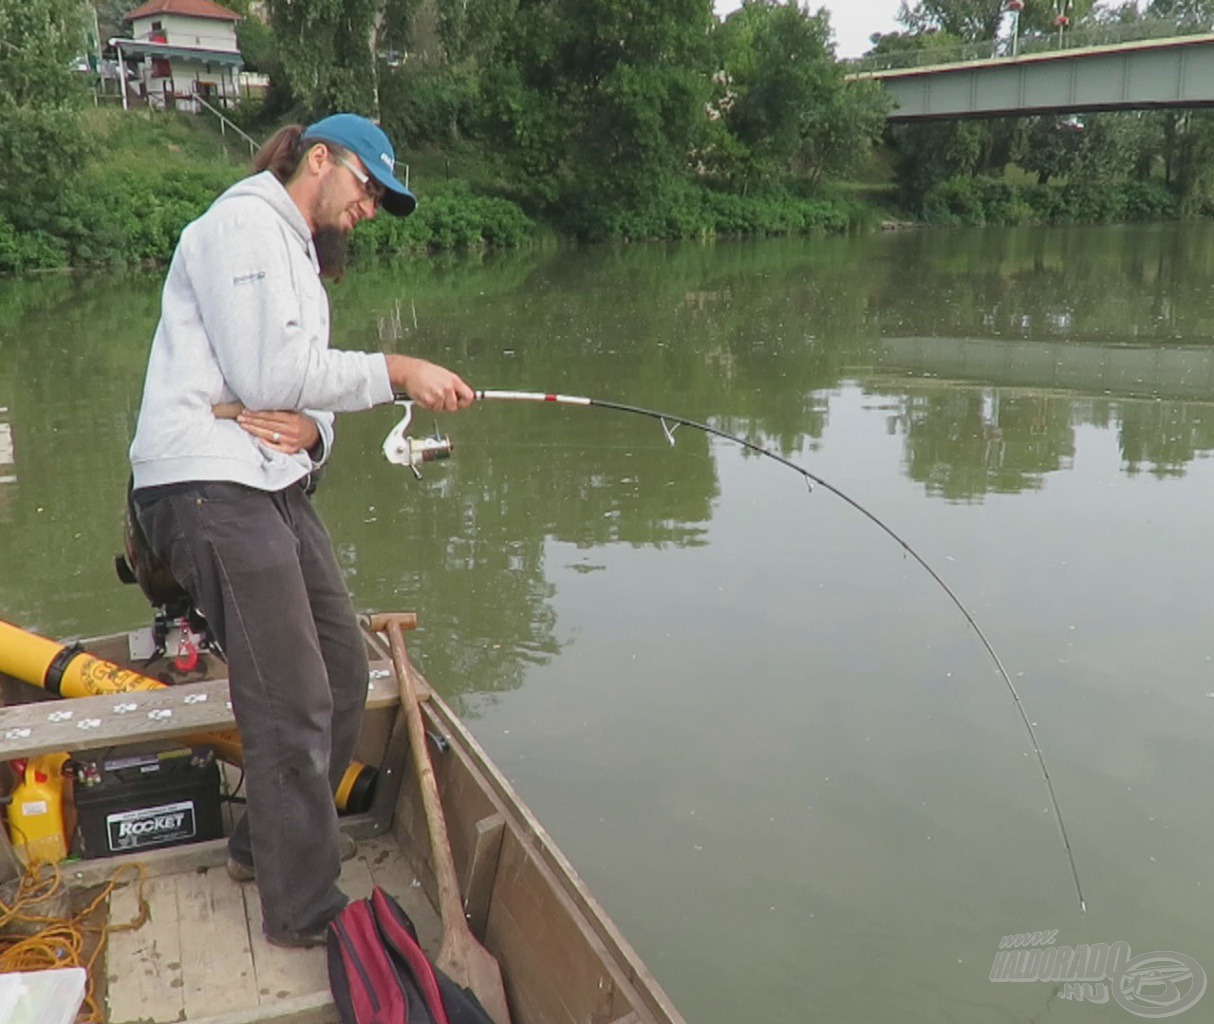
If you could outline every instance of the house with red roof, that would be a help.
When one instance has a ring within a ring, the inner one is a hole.
[[[131,38],[109,40],[119,52],[121,62],[138,61],[139,77],[133,88],[152,106],[198,112],[198,98],[219,109],[236,104],[240,96],[237,75],[243,65],[235,30],[242,16],[210,0],[150,0],[124,15],[131,28]],[[124,91],[124,107],[128,105],[128,97]]]

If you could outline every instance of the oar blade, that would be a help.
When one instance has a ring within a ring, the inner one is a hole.
[[[473,993],[482,1006],[496,1024],[511,1024],[500,967],[496,959],[466,930],[457,929],[450,929],[444,939],[435,964],[453,980]]]

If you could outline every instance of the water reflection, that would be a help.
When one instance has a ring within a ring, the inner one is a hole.
[[[1126,473],[1149,471],[1157,476],[1180,475],[1186,464],[1214,447],[1214,347],[1113,345],[1099,343],[1011,341],[992,338],[883,338],[880,359],[883,372],[906,375],[889,380],[878,374],[866,382],[875,389],[894,388],[906,395],[896,428],[905,435],[909,476],[926,483],[930,492],[952,499],[975,498],[988,490],[1004,492],[1039,486],[1042,474],[1071,467],[1075,430],[1087,424],[1116,432]]]

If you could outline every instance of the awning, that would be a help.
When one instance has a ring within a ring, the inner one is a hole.
[[[243,66],[243,56],[237,51],[219,50],[200,47],[177,46],[159,42],[118,38],[110,38],[109,43],[120,49],[124,57],[141,56],[202,63],[228,64],[238,68]]]

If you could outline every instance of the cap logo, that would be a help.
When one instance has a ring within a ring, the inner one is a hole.
[[[387,167],[390,173],[394,173],[394,167],[395,163],[394,159],[387,154],[381,152],[380,159]]]

